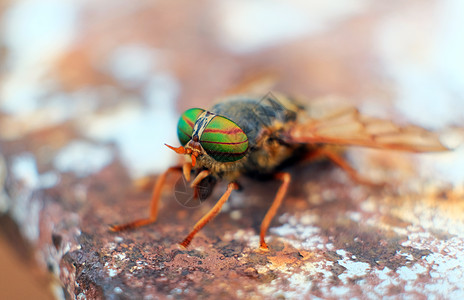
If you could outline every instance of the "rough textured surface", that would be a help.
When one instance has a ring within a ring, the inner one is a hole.
[[[56,31],[48,31],[54,42],[28,37],[35,54],[22,49],[15,37],[31,29],[13,26],[37,7],[21,2],[6,7],[6,34],[3,56],[9,67],[1,72],[4,80],[0,105],[0,137],[2,193],[0,197],[0,210],[16,222],[24,239],[32,245],[38,265],[56,275],[57,296],[73,298],[155,298],[160,297],[295,298],[303,295],[325,298],[358,298],[396,297],[457,299],[464,297],[464,158],[462,146],[450,153],[414,155],[357,149],[349,150],[347,157],[365,177],[388,183],[380,189],[353,184],[342,171],[325,162],[290,168],[293,179],[288,196],[268,234],[270,253],[257,252],[259,225],[277,189],[276,183],[242,179],[243,191],[234,193],[220,215],[199,233],[188,250],[180,250],[177,245],[226,188],[224,183],[219,184],[208,201],[196,208],[184,208],[173,196],[178,177],[171,176],[164,191],[160,217],[157,223],[140,229],[116,234],[108,232],[108,225],[132,220],[146,213],[151,192],[133,184],[137,177],[159,173],[178,159],[162,143],[176,143],[175,128],[179,111],[191,106],[206,107],[249,73],[272,70],[281,76],[277,89],[310,98],[332,95],[340,96],[372,113],[398,119],[397,110],[408,120],[436,129],[456,127],[446,138],[455,144],[462,138],[462,103],[453,95],[462,95],[462,70],[440,57],[453,57],[454,38],[446,38],[455,24],[444,21],[459,3],[451,0],[446,7],[431,1],[394,2],[387,7],[368,1],[355,1],[344,7],[294,1],[289,4],[256,4],[177,1],[135,2],[130,7],[122,2],[60,4],[51,1],[51,8],[41,7],[43,15],[50,11],[67,18]],[[246,12],[268,20],[278,19],[284,10],[294,17],[287,27],[258,19],[235,21]],[[156,175],[143,184],[149,187]]]

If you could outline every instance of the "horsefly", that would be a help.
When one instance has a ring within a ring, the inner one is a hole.
[[[178,121],[177,134],[181,145],[177,147],[165,145],[177,153],[188,157],[183,165],[171,167],[158,178],[153,190],[149,217],[121,225],[113,225],[110,230],[117,231],[138,227],[156,222],[161,192],[167,175],[174,172],[183,172],[185,179],[190,182],[191,173],[196,175],[191,184],[198,198],[198,187],[205,182],[215,182],[222,179],[228,181],[227,189],[214,206],[195,225],[192,230],[179,245],[187,248],[196,234],[217,215],[233,191],[239,188],[237,181],[240,176],[276,179],[282,182],[261,224],[260,233],[260,250],[268,251],[265,236],[271,221],[276,214],[289,187],[291,175],[283,170],[294,162],[327,158],[346,171],[351,178],[359,182],[365,181],[357,173],[331,146],[358,146],[414,152],[431,152],[448,150],[439,140],[437,135],[419,127],[413,126],[399,126],[389,121],[365,116],[354,108],[340,109],[336,113],[316,116],[311,106],[306,108],[296,100],[286,96],[269,93],[263,98],[239,95],[226,97],[208,110],[193,108],[184,112]]]

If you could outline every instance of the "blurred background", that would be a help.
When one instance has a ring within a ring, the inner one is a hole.
[[[39,234],[34,227],[22,228],[12,235],[11,223],[21,223],[31,216],[10,202],[8,190],[19,185],[27,196],[36,191],[59,186],[65,173],[83,179],[117,160],[124,167],[130,179],[161,172],[176,161],[175,153],[166,150],[163,143],[177,145],[176,126],[179,113],[190,107],[207,107],[244,79],[255,74],[271,72],[278,75],[276,90],[310,99],[333,95],[342,97],[365,112],[419,125],[439,132],[464,126],[464,2],[459,0],[430,0],[392,1],[354,0],[339,2],[316,0],[273,0],[145,1],[104,0],[100,1],[56,0],[4,0],[0,5],[0,142],[3,190],[0,200],[4,238],[0,244],[0,298],[11,299],[11,294],[6,298],[1,295],[24,289],[30,284],[44,290],[43,280],[29,272],[36,261],[42,267],[47,264],[42,258],[17,250],[18,245],[38,243]],[[464,154],[461,146],[455,152],[432,157],[424,156],[419,164],[423,175],[449,184],[462,186],[464,179]],[[25,242],[11,242],[15,235],[24,237]],[[14,269],[24,275],[10,276]]]

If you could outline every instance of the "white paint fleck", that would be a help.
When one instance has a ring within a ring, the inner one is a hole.
[[[83,134],[88,137],[102,142],[115,142],[121,152],[123,161],[133,177],[137,178],[149,174],[162,172],[168,167],[173,165],[179,156],[164,146],[165,143],[173,145],[178,144],[176,133],[177,122],[179,117],[175,110],[174,104],[179,90],[178,82],[166,73],[160,73],[148,80],[145,90],[145,96],[148,104],[144,106],[134,99],[127,99],[111,110],[99,115],[79,120],[79,126]]]
[[[459,100],[464,94],[463,85],[455,84],[464,78],[463,68],[455,68],[461,61],[460,51],[456,51],[458,43],[464,46],[464,39],[455,29],[463,27],[464,22],[448,22],[451,16],[447,15],[444,20],[440,14],[445,13],[446,4],[437,9],[431,5],[422,10],[412,9],[404,11],[401,17],[396,14],[386,18],[377,35],[379,39],[378,43],[380,52],[385,62],[384,67],[397,85],[398,93],[397,107],[402,113],[419,125],[438,128],[444,125],[463,121],[464,103]],[[448,39],[443,39],[443,32],[434,29],[441,24],[454,24],[455,28],[448,32]],[[456,9],[462,4],[454,5],[461,1],[446,1],[456,7],[453,13],[458,20],[463,20],[463,10]]]
[[[157,111],[161,111],[171,116],[175,113],[174,106],[171,104],[174,104],[180,92],[180,85],[176,78],[167,72],[158,71],[156,74],[148,78],[148,82],[144,90],[144,96],[149,104],[151,109]],[[177,119],[176,122],[177,125]]]
[[[371,273],[374,277],[375,279],[376,275],[380,280],[380,281],[375,287],[375,289],[378,295],[386,295],[393,286],[398,286],[400,281],[396,278],[397,276],[392,270],[387,267],[386,266],[383,270],[375,269],[374,268],[372,273]]]
[[[350,212],[349,211],[348,216],[352,221],[357,222],[361,221],[362,215],[360,212]]]
[[[56,156],[53,162],[55,168],[61,172],[73,172],[79,177],[84,177],[99,171],[113,160],[113,154],[109,147],[102,146],[93,144],[89,142],[76,140],[72,142],[63,148]]]
[[[118,273],[116,269],[112,269],[110,268],[109,267],[108,272],[109,277],[113,277],[117,275]]]
[[[26,153],[12,158],[11,170],[14,178],[20,181],[28,187],[31,188],[37,188],[39,185],[39,176],[36,164],[36,161],[33,155],[29,153]]]
[[[23,74],[16,74],[14,73],[4,79],[3,85],[0,88],[0,110],[5,113],[11,115],[20,115],[27,116],[36,111],[39,106],[39,100],[46,92],[46,87],[42,86],[39,82],[40,77],[43,76],[43,70],[32,70],[27,75]]]
[[[289,288],[295,291],[290,291],[282,292],[285,299],[296,299],[300,297],[302,295],[306,295],[311,290],[312,284],[308,277],[304,274],[298,273],[294,273],[289,277],[287,279],[289,283]]]
[[[411,280],[413,281],[417,279],[417,275],[416,272],[405,266],[401,266],[403,267],[398,268],[397,272],[402,280],[407,280],[405,281]]]
[[[116,294],[121,294],[123,292],[121,288],[120,287],[116,287],[115,286],[114,291]]]
[[[414,258],[412,254],[408,253],[400,253],[400,255],[404,257],[406,259],[412,261]]]
[[[0,132],[0,136],[4,139],[12,140],[20,138],[29,133],[60,124],[77,116],[81,118],[94,112],[98,106],[98,99],[107,97],[112,98],[116,96],[111,94],[114,90],[109,87],[90,88],[82,89],[72,93],[56,92],[51,93],[55,88],[44,83],[42,78],[45,74],[37,74],[37,78],[31,78],[32,83],[25,88],[23,87],[25,84],[23,79],[12,76],[8,77],[3,89],[4,99],[2,104],[0,101],[0,108],[7,112],[8,116],[3,119],[3,126],[8,126],[11,130]],[[33,88],[34,85],[38,85],[43,91],[26,95],[29,100],[25,101],[16,98],[19,94],[15,91],[20,89],[22,94],[29,89]]]
[[[370,267],[368,263],[362,262],[357,262],[344,258],[346,259],[338,260],[338,263],[342,266],[346,268],[346,269],[343,273],[339,275],[339,277],[346,285],[349,281],[349,279],[360,277],[367,275],[368,271],[370,271]]]
[[[312,1],[294,0],[284,2],[275,0],[267,1],[224,1],[219,1],[214,12],[217,25],[216,32],[219,43],[231,51],[241,53],[256,51],[267,47],[286,42],[301,36],[319,33],[334,24],[343,20],[348,17],[361,12],[367,7],[367,1],[359,0],[334,4],[334,3],[321,0]]]
[[[234,210],[230,213],[230,217],[234,220],[238,220],[241,219],[242,215],[241,211],[239,210]]]
[[[53,187],[58,184],[60,179],[58,174],[56,172],[50,171],[48,172],[46,172],[40,175],[40,184],[41,188],[45,188],[45,189]]]
[[[38,100],[48,92],[51,83],[40,80],[48,71],[51,61],[69,46],[76,35],[76,19],[78,8],[76,1],[46,0],[42,1],[14,1],[8,6],[3,16],[3,41],[7,49],[6,66],[9,74],[5,79],[0,89],[0,110],[9,114],[27,114],[36,110],[39,105]]]
[[[158,63],[158,50],[150,48],[144,45],[131,44],[128,44],[117,47],[109,56],[106,66],[105,66],[114,77],[121,81],[121,83],[128,86],[139,85],[141,84],[150,77],[151,73]]]
[[[23,224],[20,228],[23,235],[27,240],[31,242],[35,242],[39,237],[40,229],[39,225],[40,217],[40,213],[42,209],[43,205],[42,201],[41,201],[35,197],[33,197],[32,190],[25,189],[27,190],[20,191],[19,194],[15,195],[15,200],[16,202],[14,206],[12,206],[11,215],[15,221],[19,224]]]
[[[77,295],[77,299],[80,300],[86,300],[87,298],[84,292],[81,292],[81,293]]]
[[[124,260],[126,257],[125,253],[119,253],[115,256],[120,260]]]
[[[445,207],[437,206],[436,203],[431,205],[429,201],[418,201],[416,202],[406,202],[401,205],[401,209],[396,212],[396,215],[405,221],[409,222],[416,225],[409,228],[408,227],[409,233],[408,239],[415,241],[420,240],[429,240],[432,236],[428,231],[432,230],[445,232],[463,238],[464,236],[464,219],[457,217],[450,217],[450,213],[449,208]],[[423,232],[425,228],[426,232]]]
[[[326,244],[324,243],[327,250],[330,251],[334,251],[335,249],[335,245],[332,243],[328,243]]]
[[[300,218],[287,214],[285,214],[279,217],[279,221],[284,223],[278,227],[274,227],[270,228],[270,232],[278,235],[285,238],[285,242],[289,243],[294,247],[300,249],[312,249],[316,248],[321,249],[326,249],[324,242],[318,234],[321,230],[317,227],[309,225],[304,225],[300,222]]]
[[[62,283],[54,282],[52,283],[50,288],[54,299],[61,300],[65,300],[66,298],[65,293],[61,284]]]
[[[331,294],[335,296],[340,298],[345,296],[349,294],[350,290],[350,288],[349,287],[341,286],[334,286],[330,288],[330,290]]]
[[[365,200],[360,204],[360,208],[365,212],[372,212],[376,211],[377,207],[378,204],[376,203],[375,199],[369,198]]]
[[[451,183],[456,186],[461,185],[464,181],[464,145],[456,148],[449,152],[432,154],[423,154],[417,157],[419,169],[423,177],[434,179],[442,182]]]
[[[309,225],[313,224],[318,221],[319,217],[314,214],[307,213],[309,214],[304,214],[299,220],[300,224],[305,225]]]
[[[30,153],[25,153],[18,155],[11,158],[11,171],[15,179],[19,181],[31,190],[42,188],[50,188],[54,186],[59,182],[59,178],[56,173],[51,171],[41,174],[38,173],[35,157]]]
[[[69,45],[75,35],[75,30],[77,11],[76,3],[72,1],[48,0],[40,1],[22,1],[12,2],[12,4],[6,11],[3,18],[4,30],[4,34],[3,39],[6,46],[10,49],[15,63],[27,64],[40,58],[59,48],[65,47]]]

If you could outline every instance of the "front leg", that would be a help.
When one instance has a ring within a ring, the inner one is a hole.
[[[219,213],[221,209],[224,204],[229,198],[232,191],[238,189],[238,184],[234,182],[230,182],[227,187],[226,191],[210,211],[198,221],[195,225],[193,229],[188,235],[180,244],[183,248],[187,248],[191,242],[194,236],[210,221]]]
[[[265,235],[269,227],[270,223],[277,212],[288,189],[289,184],[291,180],[290,174],[285,172],[275,174],[276,179],[282,180],[282,184],[279,188],[273,202],[271,206],[267,212],[261,224],[260,237],[260,250],[264,252],[270,251],[265,241]]]
[[[135,228],[147,225],[155,222],[157,218],[162,189],[165,183],[167,175],[171,173],[178,172],[182,172],[183,166],[177,166],[175,167],[171,167],[164,172],[157,180],[155,185],[153,191],[150,204],[150,212],[148,218],[139,219],[125,224],[117,225],[110,226],[110,231],[117,232],[121,231]]]

